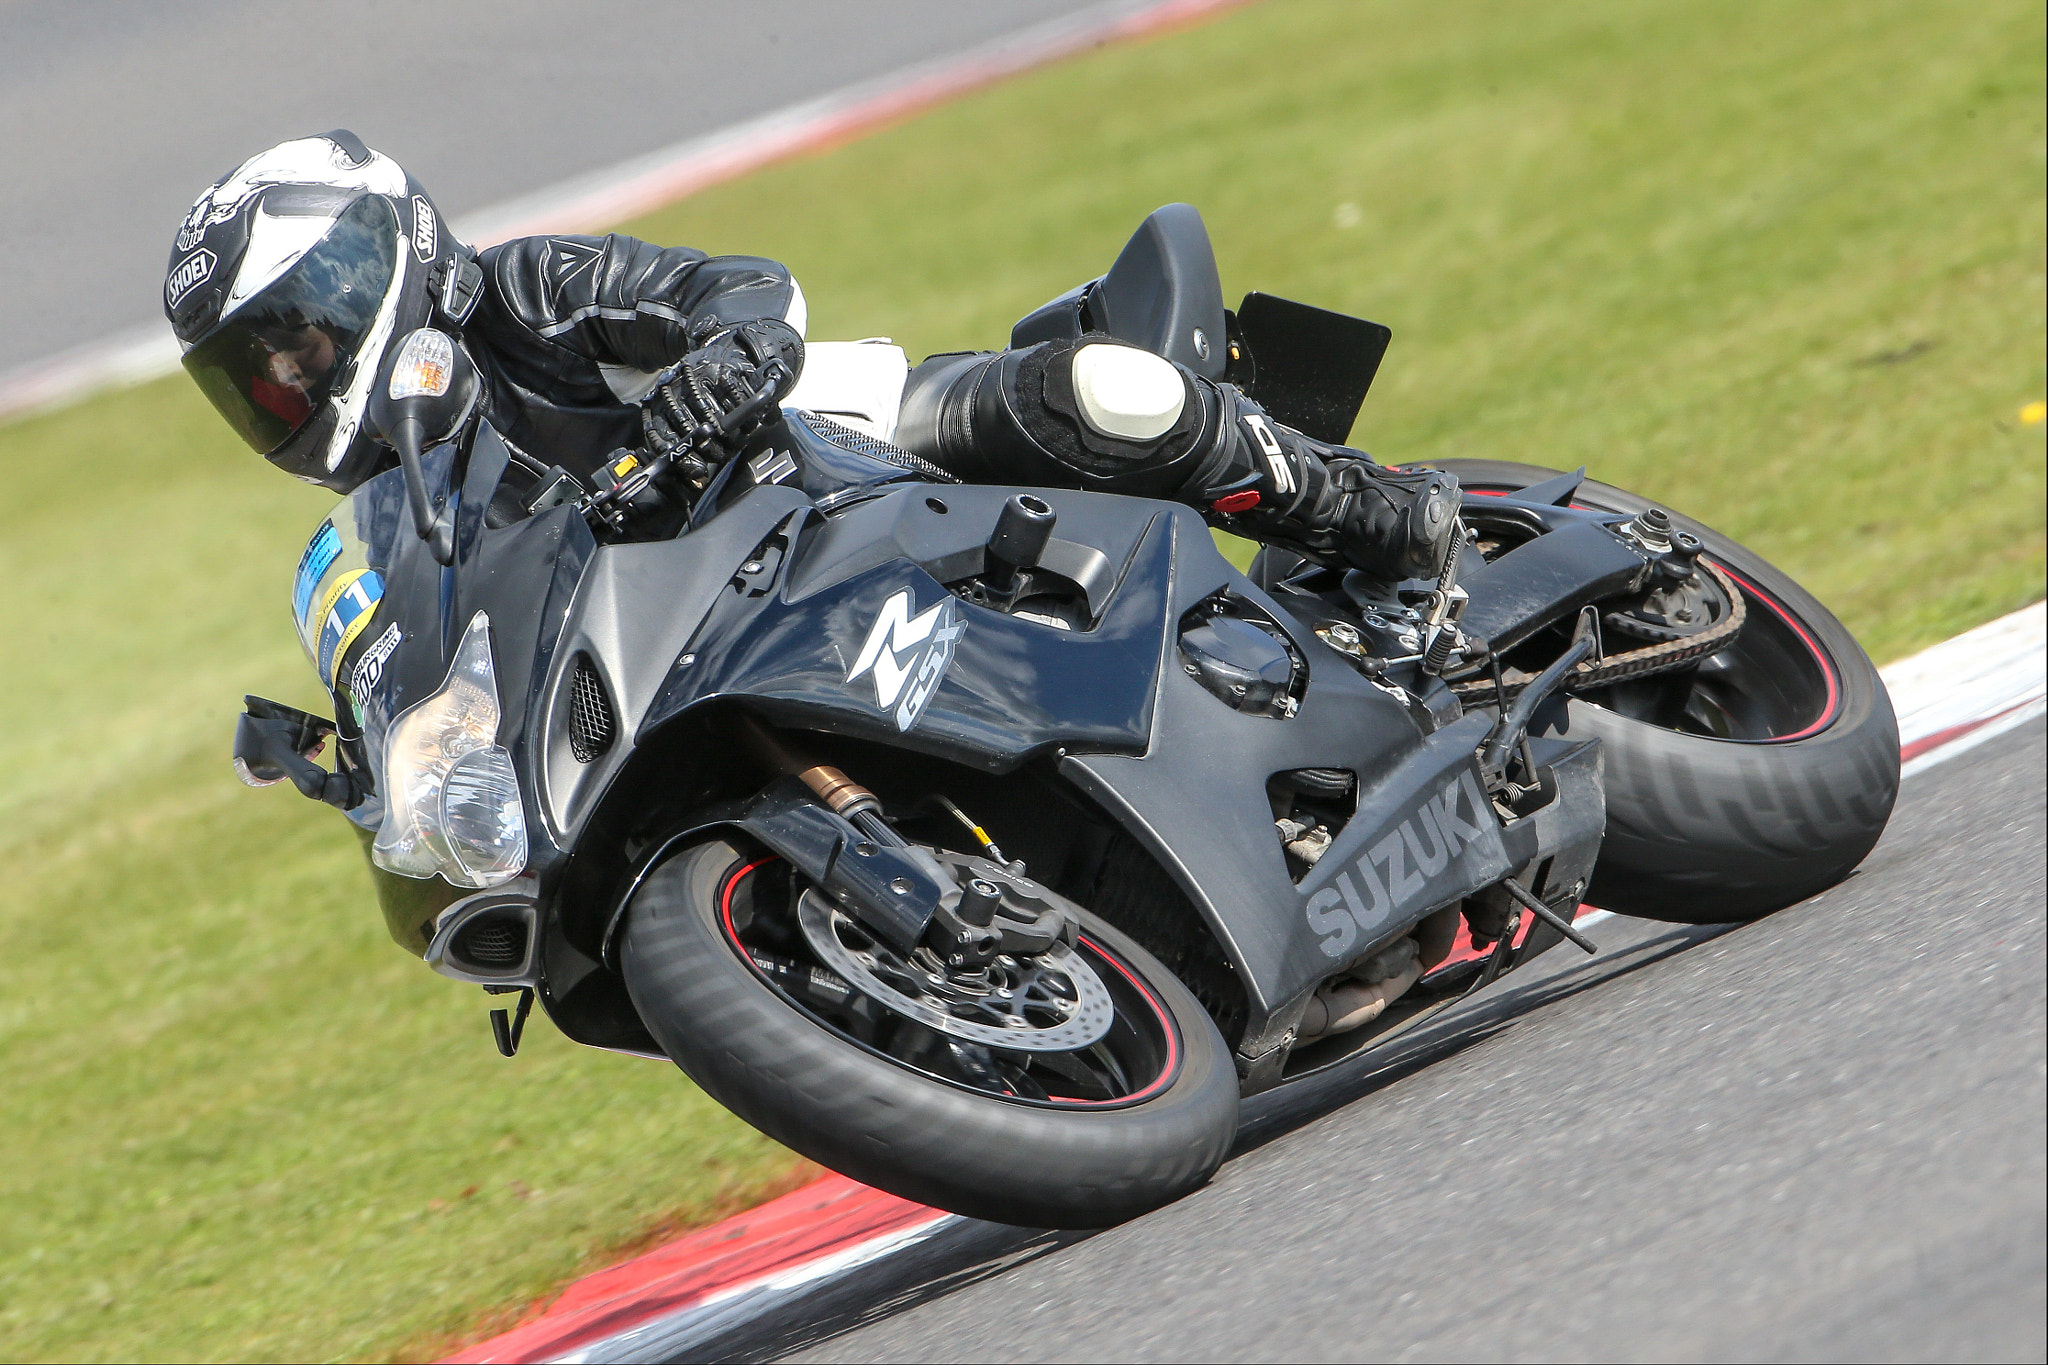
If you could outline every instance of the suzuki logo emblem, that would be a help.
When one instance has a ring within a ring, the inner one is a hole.
[[[1459,859],[1463,851],[1481,840],[1490,825],[1487,802],[1469,768],[1444,784],[1374,845],[1361,851],[1350,865],[1308,899],[1306,913],[1311,930],[1324,936],[1318,946],[1331,957],[1345,956],[1362,932],[1382,923],[1390,912],[1409,906],[1433,904],[1435,898],[1424,894],[1446,868]],[[1461,811],[1470,808],[1470,820]]]
[[[907,587],[889,597],[870,629],[846,681],[850,684],[864,674],[872,674],[878,706],[893,714],[899,732],[913,727],[939,686],[953,658],[955,643],[966,628],[950,595],[920,614],[912,616],[913,596]]]

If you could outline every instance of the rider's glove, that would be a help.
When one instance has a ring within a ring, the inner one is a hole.
[[[728,324],[706,317],[693,326],[690,333],[691,349],[682,359],[659,374],[645,405],[647,431],[659,447],[691,443],[693,433],[704,424],[717,429],[724,417],[755,396],[768,383],[774,390],[769,412],[794,386],[803,366],[803,342],[796,330],[781,320],[767,319]],[[779,370],[769,378],[770,362],[780,362]]]

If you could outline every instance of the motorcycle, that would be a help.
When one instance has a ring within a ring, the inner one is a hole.
[[[670,1061],[737,1115],[815,1161],[908,1199],[1013,1225],[1094,1228],[1136,1216],[1201,1186],[1230,1150],[1241,1098],[1347,1062],[1565,942],[1594,949],[1572,920],[1580,907],[1694,923],[1754,919],[1849,874],[1880,836],[1898,788],[1897,725],[1872,663],[1824,607],[1760,557],[1702,524],[1576,473],[1479,460],[1446,462],[1467,489],[1458,546],[1437,578],[1391,583],[1268,548],[1239,572],[1193,508],[1084,490],[964,486],[889,441],[909,367],[887,344],[818,344],[784,405],[757,398],[668,455],[620,451],[591,486],[512,448],[477,412],[475,371],[447,336],[423,330],[397,346],[370,416],[400,456],[324,521],[297,566],[293,608],[336,718],[250,697],[235,734],[236,770],[336,805],[363,843],[391,937],[437,972],[508,999],[488,1015],[500,1052],[515,1054],[533,1001],[575,1042]],[[1279,419],[1329,441],[1348,433],[1391,335],[1379,325],[1255,292],[1227,310],[1200,216],[1183,204],[1152,215],[1108,272],[1022,319],[1012,344],[1101,331],[1245,388]],[[648,511],[687,465],[692,496]]]

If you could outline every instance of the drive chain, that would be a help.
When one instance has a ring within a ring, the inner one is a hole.
[[[1746,602],[1734,582],[1718,567],[1701,558],[1697,567],[1711,575],[1732,605],[1727,617],[1701,633],[1583,662],[1570,672],[1560,691],[1572,691],[1650,676],[1689,664],[1719,651],[1735,640],[1746,619]],[[1490,676],[1452,684],[1452,690],[1466,710],[1501,704]],[[1536,676],[1514,670],[1503,676],[1501,689],[1509,701]]]

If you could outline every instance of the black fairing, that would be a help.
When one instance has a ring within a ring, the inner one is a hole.
[[[444,569],[414,533],[397,472],[370,481],[352,500],[371,561],[386,575],[388,613],[406,632],[366,710],[382,725],[437,688],[474,612],[489,612],[507,745],[520,773],[532,858],[525,880],[542,904],[543,1004],[573,1039],[632,1051],[653,1048],[603,955],[605,930],[635,871],[658,853],[645,831],[652,810],[674,831],[714,817],[713,802],[759,784],[720,721],[734,706],[869,755],[860,777],[886,786],[887,753],[964,782],[1047,782],[1106,827],[1120,827],[1169,873],[1217,940],[1244,990],[1243,1056],[1277,1051],[1308,992],[1339,968],[1432,911],[1492,882],[1559,839],[1585,840],[1586,812],[1505,831],[1480,796],[1472,756],[1491,719],[1479,714],[1449,724],[1357,671],[1314,633],[1313,597],[1266,593],[1223,559],[1199,515],[1181,506],[1065,490],[1029,490],[1057,513],[1040,565],[1067,596],[1068,629],[968,600],[968,585],[995,567],[983,549],[1013,488],[930,485],[882,461],[796,439],[781,483],[759,483],[741,460],[689,530],[668,540],[598,545],[573,507],[492,528],[483,515],[508,453],[488,427],[467,446],[428,452],[429,484],[459,483],[455,563]],[[1236,709],[1187,672],[1179,636],[1223,600],[1284,633],[1303,672],[1292,716]],[[912,616],[944,605],[960,628],[949,663],[910,725],[853,666],[894,596]],[[1267,779],[1300,768],[1343,768],[1357,774],[1358,809],[1318,866],[1297,883],[1275,836]],[[376,873],[393,938],[418,953],[454,887]],[[612,728],[600,752],[574,735],[577,676],[600,693]],[[1610,573],[1612,534],[1561,508],[1533,514],[1604,537],[1585,572]],[[1474,611],[1498,597],[1510,579],[1474,582]],[[351,814],[368,836],[382,814],[375,797]]]
[[[952,596],[941,582],[982,572],[981,551],[1010,488],[945,488],[943,514],[932,511],[924,488],[895,490],[817,525],[800,516],[781,536],[798,543],[774,581],[732,586],[720,594],[690,645],[695,661],[672,672],[642,724],[642,735],[708,700],[742,696],[778,724],[877,740],[993,771],[1007,771],[1051,748],[1139,752],[1146,746],[1165,623],[1173,541],[1167,513],[1153,504],[1051,490],[1034,491],[1062,512],[1095,500],[1112,503],[1094,517],[1107,597],[1093,629],[1062,630],[959,601],[964,624],[950,667],[920,719],[906,732],[878,704],[873,688],[847,680],[865,639],[890,597],[907,590],[912,612],[922,612]]]
[[[794,418],[774,424],[700,496],[679,534],[600,544],[572,505],[494,527],[485,516],[510,456],[493,430],[426,452],[427,485],[455,498],[454,562],[444,568],[414,531],[398,470],[371,479],[347,502],[367,559],[386,579],[381,617],[405,632],[344,738],[374,776],[390,722],[439,686],[474,614],[489,613],[505,744],[519,773],[531,855],[519,885],[540,904],[540,998],[564,1033],[582,1042],[639,1052],[654,1049],[606,955],[618,908],[673,839],[727,821],[766,780],[734,741],[732,713],[745,710],[845,764],[856,780],[910,797],[971,792],[1049,877],[1060,849],[1133,842],[1169,876],[1218,946],[1243,1000],[1237,1048],[1248,1075],[1272,1075],[1313,988],[1427,915],[1543,858],[1568,871],[1591,867],[1604,817],[1596,751],[1538,745],[1558,796],[1544,813],[1504,823],[1485,796],[1474,756],[1493,718],[1462,713],[1442,682],[1413,675],[1414,693],[1367,676],[1315,634],[1330,603],[1276,581],[1270,594],[1224,560],[1199,514],[1180,505],[1067,490],[947,485]],[[1043,325],[1102,324],[1205,372],[1220,372],[1225,320],[1200,218],[1178,205],[1150,218],[1107,278],[1039,317]],[[1595,516],[1547,503],[1487,500],[1497,515],[1525,520],[1534,539],[1488,566],[1472,555],[1465,625],[1502,649],[1643,571],[1646,558]],[[1275,831],[1274,780],[1306,768],[1354,773],[1352,810],[1313,869],[1290,864]],[[1275,643],[1247,665],[1272,692],[1253,706],[1191,660],[1181,639],[1221,613],[1249,621]],[[392,937],[419,954],[456,887],[376,872]],[[985,550],[1006,501],[1026,492],[1056,514],[1050,539],[1022,573]],[[379,795],[349,813],[367,840],[382,819]],[[1193,353],[1195,327],[1210,331],[1211,357]]]
[[[724,511],[674,542],[598,550],[556,656],[559,676],[576,656],[590,658],[611,691],[622,728],[642,751],[668,753],[661,736],[736,703],[792,730],[809,730],[942,759],[960,769],[1005,775],[1043,758],[1078,797],[1138,838],[1188,895],[1244,980],[1249,1042],[1291,1022],[1287,1007],[1376,939],[1356,933],[1334,952],[1314,929],[1321,881],[1293,882],[1275,837],[1265,783],[1276,771],[1342,766],[1359,773],[1369,814],[1353,822],[1332,855],[1363,856],[1469,770],[1482,724],[1472,720],[1429,741],[1410,707],[1362,677],[1221,556],[1201,518],[1182,507],[1062,490],[1031,490],[1058,511],[1054,554],[1093,551],[1079,576],[1095,589],[1092,626],[1066,631],[958,600],[943,585],[982,572],[984,543],[1013,488],[915,485],[892,488],[825,516],[790,488],[758,487],[731,498]],[[1177,645],[1180,618],[1225,591],[1281,623],[1307,668],[1308,682],[1294,718],[1239,714],[1182,670]],[[852,663],[889,598],[906,591],[919,612],[952,598],[963,625],[951,666],[914,726],[902,731],[866,679],[847,680]],[[1379,910],[1385,937],[1506,871],[1499,835],[1474,798],[1458,807],[1475,836],[1428,876],[1404,874]],[[560,736],[567,714],[566,683],[555,683],[543,808],[565,845],[606,823],[604,786],[631,765],[624,752],[579,765]],[[610,911],[610,901],[562,908],[569,917]],[[586,923],[578,956],[595,955],[598,935]],[[651,688],[655,660],[677,661]],[[651,615],[644,633],[619,627]]]
[[[1315,598],[1260,589],[1222,558],[1200,516],[1181,506],[1065,490],[1031,489],[1057,516],[1039,566],[1065,597],[1066,628],[967,599],[994,565],[984,550],[1012,488],[928,484],[884,461],[817,444],[791,422],[793,469],[738,461],[687,531],[666,540],[599,545],[570,506],[495,528],[483,516],[508,454],[493,431],[427,453],[430,486],[458,486],[454,563],[444,569],[414,532],[397,471],[370,481],[350,500],[369,560],[386,576],[386,616],[406,632],[364,710],[374,732],[441,685],[457,642],[476,611],[489,613],[506,744],[520,773],[532,860],[522,881],[541,903],[541,998],[560,1028],[578,1041],[637,1052],[654,1049],[604,954],[605,933],[636,872],[659,854],[659,835],[718,818],[715,805],[760,784],[721,720],[735,707],[864,755],[857,777],[886,787],[892,760],[955,791],[1002,781],[1055,792],[1104,828],[1120,828],[1168,872],[1220,946],[1244,992],[1241,1059],[1280,1054],[1304,998],[1321,980],[1425,916],[1544,854],[1589,864],[1600,826],[1598,781],[1567,783],[1573,798],[1540,819],[1502,826],[1480,794],[1473,756],[1491,718],[1432,712],[1361,674],[1317,637]],[[1471,611],[1510,635],[1569,596],[1570,578],[1604,581],[1638,558],[1611,532],[1568,508],[1528,510],[1552,532],[1513,554],[1542,562],[1538,592],[1500,563],[1473,577]],[[1293,714],[1237,709],[1187,671],[1180,634],[1223,603],[1285,635],[1300,671]],[[895,596],[908,616],[944,607],[959,628],[950,659],[911,724],[854,665]],[[1297,881],[1275,836],[1268,779],[1301,768],[1343,768],[1357,774],[1357,811],[1316,867]],[[422,953],[436,915],[460,890],[379,871],[375,875],[393,938]],[[600,694],[612,727],[601,749],[575,735],[576,687]],[[376,796],[350,814],[368,839],[382,815]]]

